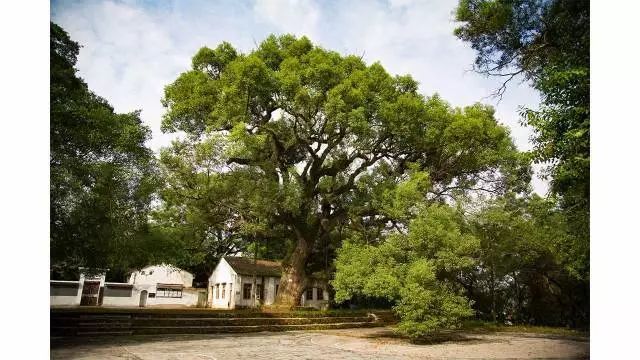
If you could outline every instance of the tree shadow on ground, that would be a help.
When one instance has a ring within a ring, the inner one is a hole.
[[[494,332],[486,334],[508,336],[512,336],[520,338],[538,338],[554,340],[566,340],[580,342],[590,342],[590,338],[588,334],[582,335],[572,335],[550,334],[527,333],[523,332]]]
[[[425,336],[415,339],[406,339],[411,343],[417,345],[433,345],[444,344],[454,342],[458,344],[468,344],[491,343],[500,342],[500,340],[484,338],[476,336],[467,333],[451,332],[453,333],[438,333]]]
[[[473,330],[452,330],[442,331],[425,336],[416,339],[412,339],[395,331],[391,328],[380,328],[370,329],[365,333],[353,333],[343,332],[338,335],[350,336],[381,341],[389,341],[404,342],[419,345],[435,345],[449,343],[470,344],[487,343],[506,342],[500,337],[535,338],[583,342],[590,342],[588,333],[584,334],[569,335],[565,334],[551,334],[503,331]]]
[[[412,339],[393,330],[388,328],[383,328],[358,337],[382,341],[387,340],[392,340],[409,343],[417,345],[434,345],[447,343],[451,342],[472,344],[481,343],[499,342],[499,340],[480,337],[479,334],[474,334],[457,331],[444,331],[432,334],[415,339]]]

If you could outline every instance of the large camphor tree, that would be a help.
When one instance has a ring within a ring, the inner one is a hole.
[[[229,222],[237,224],[233,228],[255,238],[276,238],[288,246],[277,304],[291,306],[297,304],[308,280],[312,253],[341,227],[348,226],[356,229],[376,225],[384,231],[405,226],[404,211],[393,211],[393,201],[402,200],[402,193],[395,190],[413,174],[426,174],[429,185],[422,189],[422,196],[433,201],[444,201],[454,193],[468,191],[499,192],[529,174],[506,129],[497,123],[492,108],[478,104],[463,108],[453,108],[437,96],[425,97],[418,93],[418,84],[409,76],[390,76],[378,62],[368,65],[356,56],[344,56],[314,45],[306,37],[269,36],[254,50],[246,54],[239,53],[227,42],[213,49],[203,47],[193,58],[192,67],[165,88],[163,103],[167,110],[163,120],[163,131],[185,133],[182,144],[213,141],[220,151],[215,179],[221,185],[211,189],[220,205],[230,209]]]

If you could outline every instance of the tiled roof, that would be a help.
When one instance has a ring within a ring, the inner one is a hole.
[[[254,258],[238,257],[229,256],[224,258],[229,264],[235,272],[241,275],[252,275],[276,277],[280,277],[282,273],[282,267],[280,262],[259,259],[254,263]]]

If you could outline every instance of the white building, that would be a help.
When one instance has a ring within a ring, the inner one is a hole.
[[[282,267],[280,262],[264,260],[256,260],[249,258],[228,256],[221,259],[209,279],[208,286],[208,305],[214,308],[229,309],[267,305],[273,304],[279,288],[279,284],[282,273]],[[325,287],[321,287],[320,283],[314,281],[301,297],[301,305],[310,307],[323,308],[328,305],[328,293]],[[254,289],[254,279],[257,287]]]
[[[206,303],[206,291],[192,288],[193,275],[172,265],[162,264],[149,266],[131,274],[128,283],[105,282],[105,271],[94,275],[86,275],[81,272],[79,281],[51,281],[50,302],[51,306],[76,306],[80,305],[126,307],[167,306],[199,306],[204,307]]]
[[[192,284],[194,276],[190,273],[186,271],[169,264],[162,264],[158,265],[151,265],[137,271],[131,273],[128,283],[136,288],[139,295],[139,302],[140,306],[167,305],[174,305],[195,306],[198,302],[198,291],[192,288]]]

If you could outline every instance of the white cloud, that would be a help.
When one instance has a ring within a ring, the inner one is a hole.
[[[318,6],[315,2],[307,0],[283,0],[279,1],[267,0],[256,0],[253,8],[255,19],[260,22],[266,22],[276,27],[280,32],[287,33],[294,33],[300,35],[305,35],[313,39],[317,37],[317,25],[320,18],[320,10]]]
[[[380,61],[391,74],[410,74],[420,82],[420,89],[426,96],[437,92],[454,106],[464,106],[478,101],[495,105],[497,118],[509,127],[517,146],[524,150],[530,149],[530,130],[519,125],[519,106],[535,107],[539,100],[537,94],[525,84],[511,85],[500,103],[486,97],[499,86],[498,79],[489,79],[468,71],[476,55],[471,48],[453,35],[453,12],[458,0],[423,1],[413,0],[367,1],[363,0],[327,2],[304,0],[256,0],[252,3],[239,2],[177,1],[145,4],[137,1],[106,1],[52,3],[52,18],[70,33],[71,37],[83,45],[77,66],[80,74],[94,91],[107,99],[120,112],[142,109],[142,119],[153,129],[153,138],[149,145],[155,150],[167,145],[174,136],[160,133],[160,123],[164,110],[160,103],[164,87],[190,66],[190,59],[200,46],[215,46],[222,41],[228,41],[242,51],[248,51],[271,33],[290,33],[307,36],[324,47],[348,54],[364,55],[366,62]],[[540,194],[546,192],[546,183],[536,179],[533,185]]]

